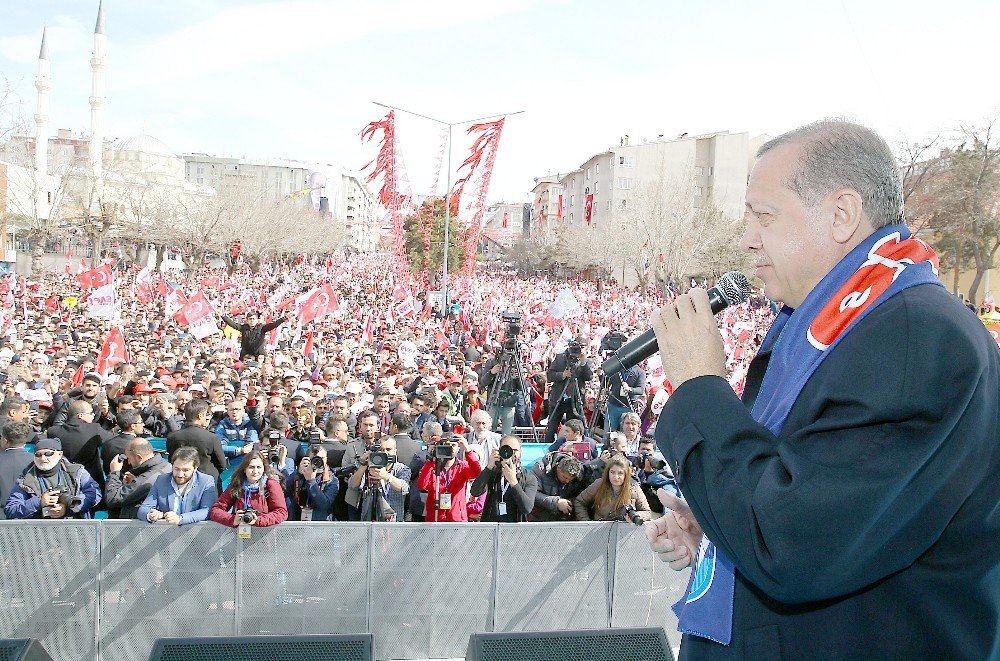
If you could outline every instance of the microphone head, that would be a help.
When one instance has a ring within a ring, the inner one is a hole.
[[[722,296],[729,305],[737,305],[746,301],[750,296],[752,289],[751,285],[746,275],[738,271],[726,272],[716,281],[716,287]]]

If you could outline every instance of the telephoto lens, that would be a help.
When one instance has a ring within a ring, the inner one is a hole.
[[[514,451],[512,447],[506,445],[499,447],[499,456],[502,461],[510,460],[514,455]]]
[[[310,459],[310,463],[313,469],[317,471],[322,471],[324,467],[325,463],[323,459],[319,456],[315,456]]]

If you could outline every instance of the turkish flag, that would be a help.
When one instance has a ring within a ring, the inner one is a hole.
[[[329,282],[323,286],[315,290],[302,306],[299,312],[298,318],[301,323],[305,324],[339,310],[339,302],[336,293]]]
[[[374,330],[372,317],[370,313],[366,318],[360,339],[360,343],[363,345],[369,345],[373,343],[374,339]]]
[[[188,326],[190,333],[200,340],[219,331],[215,310],[200,289],[196,294],[192,296],[184,306],[175,313],[174,317],[180,324]]]
[[[446,336],[440,328],[438,328],[435,333],[435,339],[438,343],[438,347],[439,351],[443,353],[452,345]]]
[[[102,345],[96,364],[96,371],[103,376],[105,375],[118,364],[128,362],[125,342],[121,328],[116,326],[109,332]]]
[[[594,195],[589,193],[586,197],[585,206],[585,219],[587,224],[590,224],[592,219],[593,203]]]
[[[59,309],[60,300],[58,296],[54,294],[48,298],[45,303],[45,311],[50,315],[55,313]]]
[[[77,278],[84,289],[95,289],[112,283],[112,273],[111,268],[107,263],[100,267],[80,273]]]
[[[249,308],[244,300],[240,300],[233,304],[230,310],[230,314],[234,316],[237,315],[242,314],[247,312]]]
[[[313,351],[314,345],[314,340],[313,333],[310,331],[307,336],[304,349],[303,350],[303,354],[305,357],[309,357]]]

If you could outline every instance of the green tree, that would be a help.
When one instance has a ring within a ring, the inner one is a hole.
[[[406,252],[412,272],[419,273],[427,268],[431,286],[437,286],[444,260],[444,242],[445,204],[443,199],[432,198],[427,200],[412,214],[404,219],[404,231]],[[457,273],[460,269],[464,259],[463,241],[464,237],[464,226],[453,217],[450,219],[449,238],[448,269],[449,273]],[[427,246],[428,238],[430,250],[428,255]]]

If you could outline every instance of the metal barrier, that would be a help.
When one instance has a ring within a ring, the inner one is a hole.
[[[211,523],[178,527],[111,520],[60,522],[0,522],[0,637],[39,638],[54,659],[143,660],[158,637],[179,636],[374,632],[378,659],[463,657],[470,633],[663,625],[675,649],[680,643],[670,606],[684,593],[688,572],[674,572],[653,557],[641,529],[625,523],[460,524],[285,523],[269,529],[254,529],[251,540],[240,540],[233,531]]]

